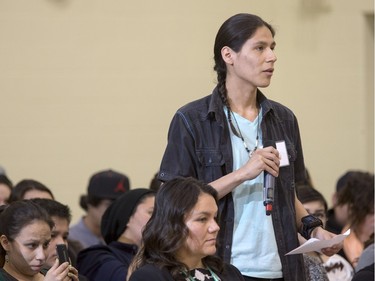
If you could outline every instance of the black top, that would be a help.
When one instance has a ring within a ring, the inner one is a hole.
[[[3,268],[0,268],[0,281],[18,281],[18,280],[5,271]]]
[[[83,250],[78,254],[77,261],[77,268],[79,272],[85,276],[91,281],[109,281],[126,280],[128,268],[137,251],[137,246],[135,245],[123,243],[117,241],[113,241],[108,245],[95,245]]]
[[[352,281],[373,281],[374,279],[374,263],[362,269],[356,273],[355,273],[353,278]]]
[[[163,269],[151,264],[147,264],[134,271],[129,280],[130,281],[176,281],[172,277],[168,270],[164,268]],[[230,264],[224,264],[224,271],[220,273],[214,272],[219,277],[221,281],[244,281],[243,277],[237,268]],[[200,269],[196,269],[189,272],[194,275],[193,279],[184,278],[182,274],[180,280],[208,281],[212,281],[214,280],[208,270]]]

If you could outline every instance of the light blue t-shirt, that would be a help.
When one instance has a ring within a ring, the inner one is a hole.
[[[237,267],[243,275],[260,278],[282,278],[282,273],[281,262],[278,253],[271,216],[266,216],[265,208],[263,204],[263,185],[264,177],[263,172],[256,178],[245,182],[235,188],[232,192],[234,203],[235,213],[231,263]],[[232,123],[237,130],[240,131],[250,151],[254,148],[257,135],[259,135],[259,146],[263,145],[260,127],[257,122],[261,122],[261,111],[257,118],[252,122],[235,113],[232,117]],[[249,160],[249,156],[243,144],[243,141],[230,130],[231,136],[233,159],[233,170],[237,170],[245,164]]]

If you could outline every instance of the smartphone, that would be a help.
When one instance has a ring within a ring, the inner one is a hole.
[[[69,262],[70,264],[70,259],[69,257],[67,248],[65,244],[57,244],[56,247],[56,249],[59,261],[59,264],[61,264],[65,262]]]

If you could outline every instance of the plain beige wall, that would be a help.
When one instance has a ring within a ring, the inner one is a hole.
[[[290,107],[298,117],[304,146],[305,160],[316,187],[330,200],[337,177],[349,169],[373,170],[373,17],[374,9],[372,0],[231,0],[178,1],[174,0],[130,1],[101,0],[0,0],[0,95],[1,99],[0,122],[0,162],[14,183],[24,178],[34,178],[44,183],[52,189],[58,200],[71,206],[75,222],[82,213],[78,203],[79,195],[85,193],[89,176],[95,171],[110,168],[125,172],[130,177],[133,188],[147,186],[159,166],[165,145],[169,123],[176,109],[187,102],[210,93],[215,84],[212,55],[214,37],[221,23],[230,16],[241,11],[258,14],[275,26],[278,61],[271,86],[263,90],[266,95]]]

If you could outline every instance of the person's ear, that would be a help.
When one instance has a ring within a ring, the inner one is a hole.
[[[221,54],[223,59],[225,63],[232,65],[233,64],[233,60],[234,54],[235,54],[233,50],[227,46],[224,46],[221,50]]]
[[[8,251],[9,249],[9,245],[10,243],[8,239],[5,235],[1,235],[0,238],[0,242],[2,246],[4,249],[4,250]]]

